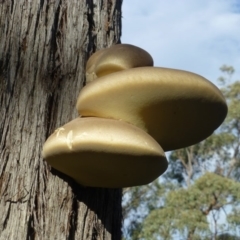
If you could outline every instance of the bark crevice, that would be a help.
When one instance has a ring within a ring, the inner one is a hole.
[[[69,227],[69,236],[68,240],[76,239],[75,238],[76,228],[78,220],[78,214],[77,216],[78,208],[78,202],[76,198],[74,197],[72,201],[72,210],[70,214]],[[84,217],[83,220],[84,222]]]
[[[27,227],[27,231],[26,240],[34,240],[35,238],[35,230],[33,226],[34,226],[34,219],[33,215],[30,215],[28,220]]]
[[[6,214],[7,213],[4,219],[3,224],[3,230],[7,228],[7,224],[9,219],[11,208],[11,203],[9,203],[5,205],[8,205],[7,208]]]

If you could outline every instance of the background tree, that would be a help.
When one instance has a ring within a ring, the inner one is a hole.
[[[6,0],[0,2],[0,127],[0,210],[1,214],[0,225],[0,239],[58,239],[121,239],[121,189],[100,189],[80,187],[67,177],[51,169],[43,160],[41,154],[43,144],[46,138],[57,128],[77,116],[75,108],[76,100],[80,90],[84,84],[84,70],[86,61],[91,54],[97,50],[111,45],[120,41],[121,29],[121,6],[122,0],[89,0],[85,1],[51,0],[38,0],[34,1],[22,0],[14,1]]]
[[[214,173],[206,173],[201,177],[195,181],[193,185],[187,189],[183,188],[177,189],[168,193],[164,204],[159,208],[152,210],[143,223],[143,233],[139,236],[143,236],[146,239],[158,239],[159,235],[163,239],[167,239],[166,236],[170,236],[167,238],[172,240],[175,233],[180,239],[194,240],[197,239],[212,239],[216,240],[219,234],[229,229],[230,222],[227,227],[223,224],[219,223],[220,214],[220,210],[228,216],[229,213],[225,210],[228,206],[232,209],[231,213],[239,210],[240,202],[240,196],[239,192],[240,188],[240,183],[228,178],[220,176]],[[211,216],[213,220],[213,229],[209,228],[208,216]]]
[[[141,230],[136,229],[131,229],[130,233],[134,232],[137,237],[133,239],[175,239],[186,239],[190,240],[197,239],[221,239],[235,237],[239,228],[240,194],[240,185],[238,181],[240,176],[240,113],[240,81],[230,82],[235,68],[225,65],[220,68],[224,76],[219,79],[223,86],[221,90],[226,98],[229,110],[227,118],[219,129],[210,137],[198,144],[171,152],[169,156],[169,170],[164,176],[165,180],[161,184],[157,181],[149,186],[145,186],[145,191],[144,195],[148,196],[147,203],[144,202],[146,198],[141,198],[134,210],[139,213],[138,222],[138,226],[141,226]],[[132,202],[136,199],[134,189],[127,195]],[[141,210],[141,205],[145,205],[145,211]],[[159,189],[152,194],[153,188]],[[224,217],[224,224],[220,222]],[[154,201],[150,201],[153,196]]]

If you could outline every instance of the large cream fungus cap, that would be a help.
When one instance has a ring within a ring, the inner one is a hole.
[[[219,126],[223,121],[227,113],[227,108],[225,100],[222,94],[216,86],[204,78],[196,74],[184,71],[164,68],[152,67],[140,67],[106,75],[90,83],[81,90],[77,103],[77,109],[80,115],[86,117],[95,116],[93,117],[107,118],[125,121],[134,125],[144,130],[152,136],[162,147],[166,151],[172,150],[189,146],[197,143],[211,135]]]
[[[128,44],[117,44],[105,49],[100,50],[94,53],[89,59],[86,66],[86,83],[90,82],[98,78],[111,73],[120,71],[132,68],[135,68],[145,66],[153,66],[153,60],[150,54],[144,50],[138,47]]]
[[[156,141],[145,132],[130,124],[116,120],[96,118],[77,118],[56,130],[46,141],[43,148],[43,157],[52,167],[62,172],[76,180],[79,184],[87,186],[111,188],[126,187],[147,184],[154,180],[166,170],[168,164],[162,149]]]

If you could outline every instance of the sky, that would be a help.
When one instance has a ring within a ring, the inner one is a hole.
[[[150,53],[153,57],[155,66],[179,69],[190,71],[201,75],[217,85],[217,79],[221,74],[219,68],[224,64],[233,66],[236,70],[233,78],[240,81],[240,0],[138,0],[123,0],[122,15],[122,43],[127,43],[135,45],[142,48]]]

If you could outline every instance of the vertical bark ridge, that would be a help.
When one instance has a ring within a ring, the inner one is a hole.
[[[66,176],[50,168],[43,160],[41,156],[42,146],[47,137],[58,127],[77,116],[75,105],[78,94],[84,83],[84,75],[85,63],[90,54],[96,50],[120,41],[121,29],[121,0],[88,0],[84,1],[52,0],[47,1],[43,0],[34,1],[22,0],[17,1],[7,0],[0,2],[0,117],[0,211],[2,215],[0,222],[0,240],[13,239],[25,239],[29,240],[46,239],[121,239],[121,189],[96,189],[81,187]]]

